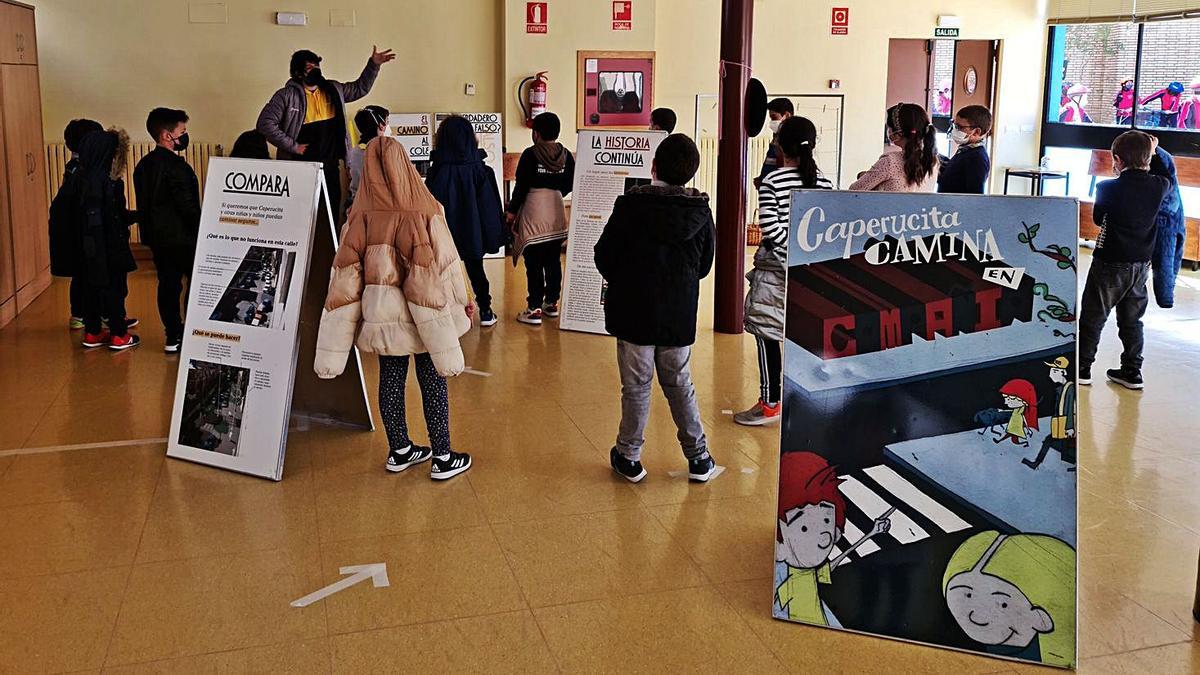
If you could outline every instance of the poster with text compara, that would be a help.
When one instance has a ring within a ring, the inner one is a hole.
[[[633,186],[650,183],[653,158],[659,144],[666,136],[665,132],[581,131],[578,137],[563,295],[563,306],[560,324],[561,329],[606,334],[604,315],[605,284],[594,264],[594,248],[612,212],[616,200]]]
[[[1071,199],[802,191],[793,194],[786,277],[783,416],[772,614],[777,618],[1067,668],[1076,664],[1076,315],[1078,203]]]
[[[167,455],[263,477],[280,479],[300,327],[299,319],[322,182],[320,163],[213,158],[209,164],[195,263],[192,275]]]

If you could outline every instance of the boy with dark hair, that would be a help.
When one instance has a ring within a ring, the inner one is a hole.
[[[382,106],[374,105],[368,105],[355,114],[354,121],[359,137],[357,145],[350,149],[347,159],[347,165],[350,176],[348,187],[348,192],[345,206],[348,212],[360,185],[364,162],[366,144],[376,137],[387,135],[390,111]]]
[[[986,107],[977,105],[963,107],[954,118],[950,138],[958,148],[951,158],[943,160],[938,179],[938,193],[984,194],[990,170],[990,160],[985,144],[992,127],[992,115]]]
[[[677,122],[677,116],[675,112],[668,108],[656,108],[651,113],[651,123],[649,129],[652,131],[664,131],[669,134],[674,132]]]
[[[1150,159],[1154,149],[1153,137],[1139,131],[1129,131],[1118,136],[1112,144],[1114,169],[1119,178],[1098,184],[1093,221],[1102,228],[1082,295],[1079,324],[1079,371],[1077,382],[1082,385],[1091,385],[1091,371],[1102,330],[1110,312],[1116,310],[1119,335],[1124,348],[1121,358],[1121,368],[1107,370],[1108,379],[1129,389],[1142,389],[1144,385],[1141,373],[1144,341],[1142,319],[1148,305],[1147,281],[1156,241],[1156,215],[1171,185],[1167,179],[1149,174]]]
[[[574,158],[558,141],[562,124],[556,114],[545,112],[534,118],[531,132],[533,144],[522,153],[515,174],[515,185],[507,210],[507,222],[513,230],[513,263],[524,254],[528,287],[527,308],[518,315],[517,320],[528,325],[541,325],[544,317],[555,318],[559,316],[559,298],[562,280],[561,257],[562,242],[568,235],[568,225],[563,198],[573,190]]]
[[[89,119],[75,119],[68,123],[63,132],[65,146],[72,155],[65,167],[62,182],[49,208],[49,236],[51,271],[52,275],[71,278],[69,290],[70,304],[69,330],[79,330],[84,328],[83,314],[85,307],[86,282],[80,275],[82,253],[79,249],[81,233],[77,207],[81,196],[79,182],[76,175],[79,168],[79,149],[83,137],[94,131],[103,131],[103,127],[97,122]]]
[[[685,135],[673,134],[660,143],[652,163],[652,184],[633,188],[617,199],[611,216],[594,250],[596,267],[607,283],[604,307],[607,331],[617,338],[617,362],[622,384],[622,416],[615,446],[609,454],[612,470],[633,483],[647,476],[640,460],[650,405],[650,396],[655,372],[671,410],[692,481],[706,482],[716,474],[716,465],[709,452],[690,373],[691,346],[694,342],[700,280],[708,275],[713,262],[715,230],[707,195],[685,186],[698,170],[700,159],[695,143]]]
[[[179,153],[188,147],[187,116],[185,111],[161,107],[151,110],[145,127],[157,146],[136,165],[133,177],[139,212],[142,240],[152,251],[158,279],[157,302],[166,337],[164,351],[168,353],[178,352],[182,342],[184,326],[180,306],[185,280],[189,287],[197,242],[201,211],[198,179],[195,172]]]
[[[754,181],[755,188],[759,187],[764,179],[778,167],[776,139],[782,123],[795,114],[794,106],[790,98],[778,97],[768,103],[769,128],[773,135],[772,141],[769,147],[759,175]]]

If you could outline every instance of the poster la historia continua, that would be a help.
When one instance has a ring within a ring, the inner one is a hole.
[[[784,398],[773,610],[777,618],[1063,667],[1076,663],[1076,467],[1075,310],[1077,267],[1077,202],[1066,199],[804,191],[794,193],[788,255]]]

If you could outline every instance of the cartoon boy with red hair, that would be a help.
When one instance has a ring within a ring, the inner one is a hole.
[[[838,488],[840,482],[835,469],[823,458],[811,452],[792,452],[781,455],[776,554],[776,586],[774,615],[779,618],[821,625],[830,625],[830,618],[819,597],[818,583],[831,584],[831,573],[846,556],[872,537],[889,531],[890,523],[886,515],[876,520],[873,529],[845,552],[830,560],[834,545],[841,539],[845,524],[845,502]]]

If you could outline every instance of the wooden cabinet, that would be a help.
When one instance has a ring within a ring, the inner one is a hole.
[[[0,0],[0,327],[32,302],[50,284],[45,160],[33,9],[27,6]]]
[[[7,2],[0,2],[0,63],[37,65],[37,47],[33,7]]]

